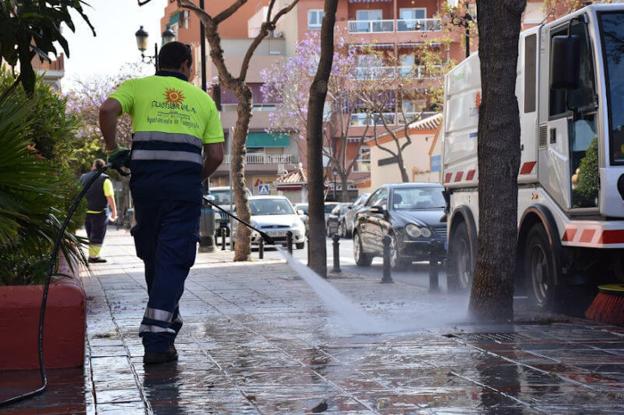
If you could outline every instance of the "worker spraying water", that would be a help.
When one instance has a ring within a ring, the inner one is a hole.
[[[162,47],[158,59],[160,67],[156,75],[124,82],[102,105],[100,111],[100,126],[106,145],[111,165],[125,164],[128,157],[132,173],[130,187],[135,206],[136,226],[132,229],[137,255],[144,263],[149,299],[139,331],[145,349],[144,364],[154,364],[177,360],[177,352],[174,345],[175,339],[183,324],[178,304],[184,290],[184,282],[195,260],[202,198],[202,180],[207,179],[223,161],[223,130],[215,103],[205,92],[189,83],[192,71],[193,56],[190,46],[177,42],[170,42]],[[132,151],[118,147],[116,140],[117,120],[124,112],[132,117],[133,134]]]

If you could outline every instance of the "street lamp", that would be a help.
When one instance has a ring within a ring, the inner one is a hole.
[[[334,193],[333,197],[334,201],[337,201],[337,192],[336,194],[337,188],[337,174],[336,170],[334,170],[332,171],[333,175],[333,193]]]
[[[459,13],[460,7],[459,1],[450,13],[450,23],[455,26],[464,28],[465,34],[465,53],[466,57],[470,57],[470,30],[471,22],[475,21],[475,17],[470,13],[469,5],[468,1],[464,1],[462,9],[465,10],[463,14]]]
[[[161,35],[162,39],[162,45],[172,42],[176,40],[176,36],[175,32],[172,31],[170,25],[167,25],[167,26],[165,30]]]
[[[145,55],[148,45],[149,36],[148,32],[144,30],[143,26],[140,26],[139,30],[135,34],[138,49],[141,53],[142,62],[149,64],[154,64],[157,71],[159,67],[158,60],[158,44],[154,42],[154,55]],[[161,35],[162,45],[164,45],[170,42],[175,40],[176,36],[175,32],[172,31],[169,25]]]

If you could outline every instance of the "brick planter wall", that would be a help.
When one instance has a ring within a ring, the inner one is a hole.
[[[84,343],[86,323],[86,295],[78,278],[62,278],[50,285],[46,314],[44,333],[44,349],[45,367],[50,368],[58,368],[81,367],[84,362]],[[39,314],[43,285],[33,286],[0,286],[0,370],[15,369],[34,369],[38,367],[38,351],[37,346]],[[62,267],[62,272],[67,273],[67,267]]]

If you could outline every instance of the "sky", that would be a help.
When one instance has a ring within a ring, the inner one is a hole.
[[[137,0],[87,0],[90,6],[85,6],[85,11],[95,28],[97,36],[93,37],[88,25],[76,14],[73,19],[76,26],[75,34],[65,26],[64,33],[69,42],[70,56],[65,63],[65,77],[63,81],[63,90],[71,89],[73,83],[79,79],[84,80],[106,74],[114,74],[125,64],[140,61],[140,53],[137,48],[134,34],[142,24],[149,35],[150,48],[146,53],[151,55],[154,42],[160,43],[160,19],[163,15],[168,0],[153,0],[142,7],[138,6]],[[145,73],[153,73],[153,68],[145,63],[144,68]]]

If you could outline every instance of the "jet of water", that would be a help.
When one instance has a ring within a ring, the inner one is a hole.
[[[425,329],[436,328],[452,325],[465,319],[465,313],[466,305],[456,299],[452,299],[452,303],[438,303],[443,310],[437,309],[430,304],[424,309],[414,310],[418,315],[393,316],[391,321],[387,319],[371,315],[338,290],[326,280],[292,256],[282,247],[276,248],[288,264],[317,294],[329,310],[335,313],[352,334],[383,334],[412,332]]]

